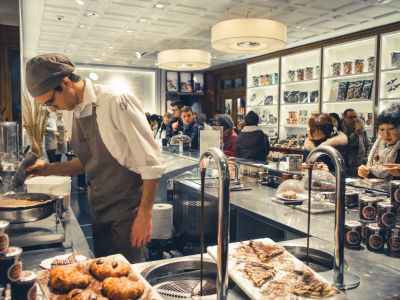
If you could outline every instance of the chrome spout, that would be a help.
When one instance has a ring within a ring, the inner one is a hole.
[[[232,182],[233,184],[238,185],[240,184],[239,175],[239,164],[236,162],[229,162],[229,165],[233,165],[235,169],[235,174],[234,181]]]
[[[345,163],[343,158],[337,150],[330,146],[319,146],[310,152],[305,163],[313,165],[321,155],[325,155],[331,158],[335,165],[336,189],[335,214],[334,239],[334,258],[333,281],[338,288],[343,290],[357,287],[361,281],[358,276],[344,270],[344,246],[345,232],[344,228],[345,220]],[[309,181],[312,181],[312,176],[309,176]]]
[[[226,158],[222,151],[216,147],[212,147],[200,156],[199,162],[200,168],[204,171],[208,166],[211,158],[213,158],[217,164],[219,175],[219,191],[218,196],[219,200],[218,209],[218,247],[217,270],[217,300],[223,300],[227,299],[229,278],[228,273],[228,257],[230,213],[230,192],[229,188],[230,180],[228,163]]]

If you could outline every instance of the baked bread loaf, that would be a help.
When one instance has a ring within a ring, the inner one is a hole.
[[[67,295],[67,300],[108,300],[108,298],[102,296],[88,289],[87,290],[79,289],[72,289]]]
[[[282,194],[284,198],[291,199],[297,199],[297,194],[296,192],[292,190],[288,190],[288,191],[283,192],[283,194]]]
[[[99,280],[103,280],[109,277],[117,277],[128,276],[131,270],[131,265],[120,260],[99,258],[92,261],[90,265],[90,273]]]
[[[58,291],[68,292],[69,291],[76,288],[85,288],[90,284],[91,276],[84,274],[75,266],[63,266],[61,267],[55,267],[50,271],[50,275],[49,282],[50,287]]]
[[[102,286],[103,291],[107,297],[111,300],[124,300],[131,299],[133,300],[139,298],[144,292],[144,284],[138,281],[133,281],[124,276],[119,278],[115,277],[109,277],[104,280]]]

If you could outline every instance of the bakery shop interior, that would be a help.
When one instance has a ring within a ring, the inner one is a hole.
[[[0,299],[31,300],[217,299],[400,299],[400,90],[400,0],[223,0],[7,0],[0,3]]]

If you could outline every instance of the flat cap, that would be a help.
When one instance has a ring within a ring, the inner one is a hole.
[[[37,56],[29,60],[26,65],[26,85],[29,92],[33,97],[36,97],[46,93],[55,88],[62,82],[65,77],[74,72],[75,68],[74,64],[65,55],[57,53],[50,53]]]

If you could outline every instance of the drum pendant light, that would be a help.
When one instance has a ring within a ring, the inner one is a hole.
[[[276,21],[265,19],[250,19],[232,19],[218,23],[212,27],[211,39],[212,41],[212,47],[217,50],[228,53],[250,53],[269,52],[276,51],[285,47],[287,42],[287,28],[285,24]]]
[[[195,49],[176,49],[172,50],[161,51],[158,55],[158,60],[157,64],[159,68],[169,70],[183,71],[188,70],[201,70],[210,67],[211,63],[211,56],[209,52],[201,50]]]

